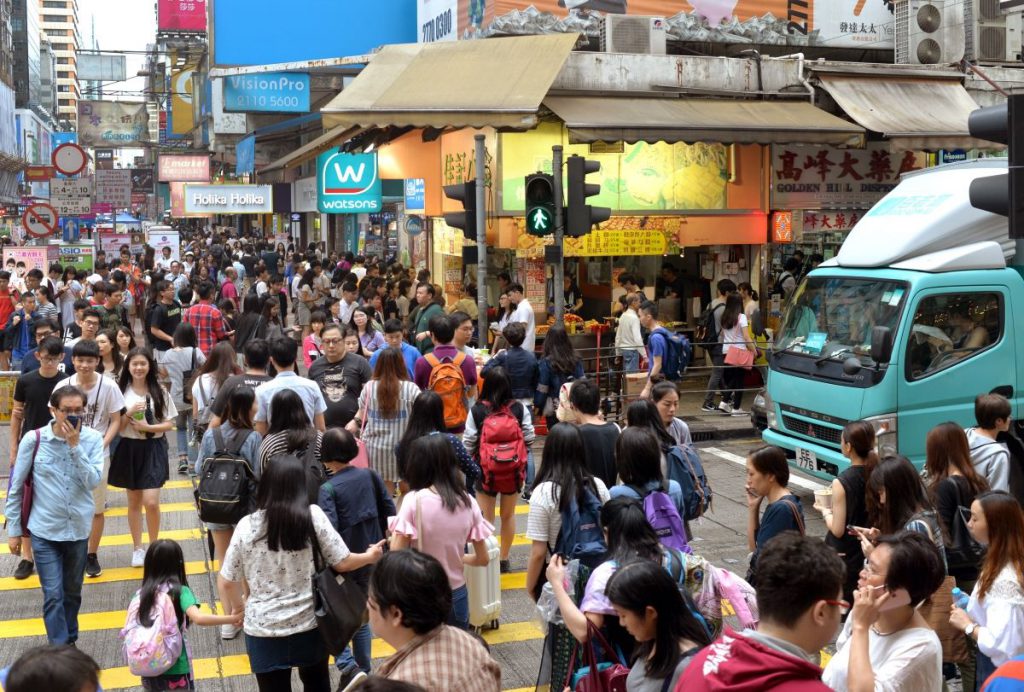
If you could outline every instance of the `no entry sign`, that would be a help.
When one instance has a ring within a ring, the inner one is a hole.
[[[78,144],[68,142],[59,146],[52,152],[51,161],[54,167],[61,173],[67,176],[78,175],[86,166],[88,158],[84,150]]]
[[[38,238],[46,237],[54,233],[57,228],[58,222],[58,215],[55,209],[48,204],[40,203],[29,206],[22,216],[23,225],[27,233],[31,236]]]

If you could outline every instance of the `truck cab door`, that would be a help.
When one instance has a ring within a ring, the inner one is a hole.
[[[924,462],[926,434],[938,423],[953,421],[965,427],[974,426],[974,398],[998,388],[1010,388],[1016,396],[1017,372],[1010,294],[1006,286],[997,285],[926,289],[915,295],[909,313],[913,317],[904,327],[897,399],[899,452],[919,465]]]

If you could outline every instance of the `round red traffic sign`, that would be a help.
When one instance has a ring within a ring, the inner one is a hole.
[[[68,142],[58,146],[53,152],[51,156],[51,161],[54,167],[61,173],[67,176],[74,176],[81,172],[87,165],[88,158],[83,148],[76,144]]]
[[[50,204],[38,203],[28,207],[22,216],[22,222],[26,232],[31,236],[38,238],[47,237],[56,231],[58,224],[58,215],[56,211]]]

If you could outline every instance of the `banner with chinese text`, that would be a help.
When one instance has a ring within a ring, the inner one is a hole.
[[[146,103],[127,103],[111,101],[78,101],[78,141],[82,146],[103,147],[132,147],[150,143],[149,128],[149,119]]]

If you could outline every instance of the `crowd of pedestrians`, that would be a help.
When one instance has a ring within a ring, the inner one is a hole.
[[[39,276],[18,295],[0,271],[0,307],[8,309],[6,362],[21,369],[12,417],[11,480],[4,513],[18,580],[39,574],[48,647],[28,651],[0,676],[4,689],[98,689],[97,668],[76,646],[84,579],[99,577],[108,485],[126,490],[133,566],[142,570],[125,628],[127,663],[146,689],[194,689],[193,651],[180,643],[190,626],[216,626],[223,640],[244,635],[248,663],[260,690],[289,690],[294,669],[306,690],[329,691],[332,655],[344,689],[499,690],[502,671],[470,624],[470,569],[515,570],[509,556],[516,534],[516,504],[527,499],[525,587],[548,626],[538,683],[573,689],[680,690],[725,689],[939,690],[956,675],[970,691],[1024,663],[1024,513],[1009,489],[1018,461],[1001,441],[1011,428],[1011,404],[995,393],[977,397],[975,428],[940,423],[929,433],[924,476],[904,457],[879,458],[872,424],[855,420],[842,429],[841,451],[850,462],[820,504],[826,535],[807,536],[804,503],[789,489],[790,467],[784,451],[768,446],[751,450],[746,460],[746,536],[751,559],[741,577],[699,556],[700,517],[712,508],[712,492],[686,423],[676,417],[680,391],[660,375],[666,344],[647,345],[652,377],[618,422],[605,419],[599,386],[589,377],[564,328],[551,326],[539,353],[532,306],[506,274],[493,352],[474,348],[470,294],[448,309],[428,274],[355,258],[198,233],[182,249],[185,262],[98,258],[95,277],[51,267],[55,288]],[[173,472],[196,479],[199,510],[217,563],[218,616],[199,611],[179,544],[161,537],[160,492]],[[710,314],[720,342],[721,411],[740,409],[742,389],[726,359],[730,348],[755,348],[742,293],[724,284]],[[659,329],[652,308],[630,292],[623,302],[624,341],[617,345],[628,369],[643,349],[639,328]],[[345,574],[348,603],[359,612],[340,642],[330,634],[346,617],[324,606],[324,574]],[[234,494],[215,500],[210,487],[225,464],[238,471]],[[395,651],[373,669],[370,642],[376,635]]]

